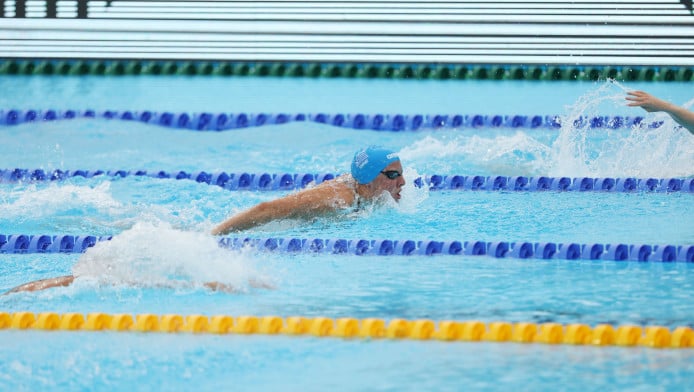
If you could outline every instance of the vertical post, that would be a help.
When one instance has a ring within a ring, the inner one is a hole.
[[[0,18],[4,18],[5,16],[5,0],[0,0]]]
[[[57,0],[46,0],[46,18],[57,18]]]
[[[86,19],[88,16],[88,0],[78,0],[77,3],[77,18],[82,19]]]
[[[18,18],[25,18],[26,16],[26,0],[15,0],[15,17]]]

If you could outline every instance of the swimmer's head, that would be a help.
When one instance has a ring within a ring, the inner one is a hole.
[[[391,150],[378,146],[370,146],[356,152],[351,165],[351,174],[356,181],[361,184],[367,184],[373,181],[381,172],[385,168],[392,163],[399,160],[397,153]]]
[[[400,198],[400,192],[405,183],[402,166],[399,158],[396,152],[377,146],[370,146],[370,147],[357,151],[352,162],[351,171],[353,177],[359,185],[359,192],[361,196],[368,198],[376,197],[385,192],[389,193],[397,202]]]

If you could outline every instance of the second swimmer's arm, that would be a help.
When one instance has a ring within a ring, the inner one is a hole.
[[[672,108],[668,110],[665,110],[671,117],[685,128],[694,135],[694,112],[688,110],[678,106],[672,105]]]
[[[631,101],[627,106],[638,106],[649,112],[663,111],[670,115],[673,119],[685,128],[691,133],[694,134],[694,112],[688,110],[682,107],[660,99],[642,91],[631,91],[627,93],[627,100]]]

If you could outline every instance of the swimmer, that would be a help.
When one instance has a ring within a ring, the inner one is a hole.
[[[248,229],[275,220],[291,218],[301,218],[306,219],[353,206],[358,207],[362,200],[371,202],[385,193],[398,202],[401,197],[400,192],[405,183],[402,166],[397,153],[379,146],[372,146],[356,152],[351,165],[351,173],[343,175],[315,186],[275,200],[261,203],[228,219],[212,230],[212,234],[216,235]],[[4,294],[23,292],[34,292],[56,287],[68,287],[77,279],[73,274],[64,276],[33,281],[16,287]],[[220,282],[207,282],[202,285],[213,291],[238,292],[234,287]],[[249,280],[250,287],[272,289],[272,286],[255,280]]]
[[[660,99],[642,91],[629,91],[625,100],[629,101],[628,106],[636,107],[637,106],[642,108],[648,112],[665,112],[679,124],[686,128],[690,133],[694,134],[694,112],[688,110],[684,108]]]
[[[283,219],[309,219],[332,212],[352,207],[358,207],[362,201],[371,201],[379,197],[384,193],[389,194],[395,201],[399,201],[401,197],[400,192],[405,183],[403,176],[403,169],[398,155],[393,151],[377,146],[371,146],[356,152],[351,165],[351,173],[340,176],[332,180],[326,181],[314,187],[297,192],[275,200],[261,203],[227,219],[212,230],[212,235],[222,235],[255,227],[273,221]]]

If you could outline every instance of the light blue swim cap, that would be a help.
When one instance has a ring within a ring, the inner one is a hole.
[[[393,162],[398,161],[399,157],[396,152],[379,146],[370,146],[356,152],[351,165],[351,173],[358,183],[363,184],[367,184],[373,181],[383,169]]]

